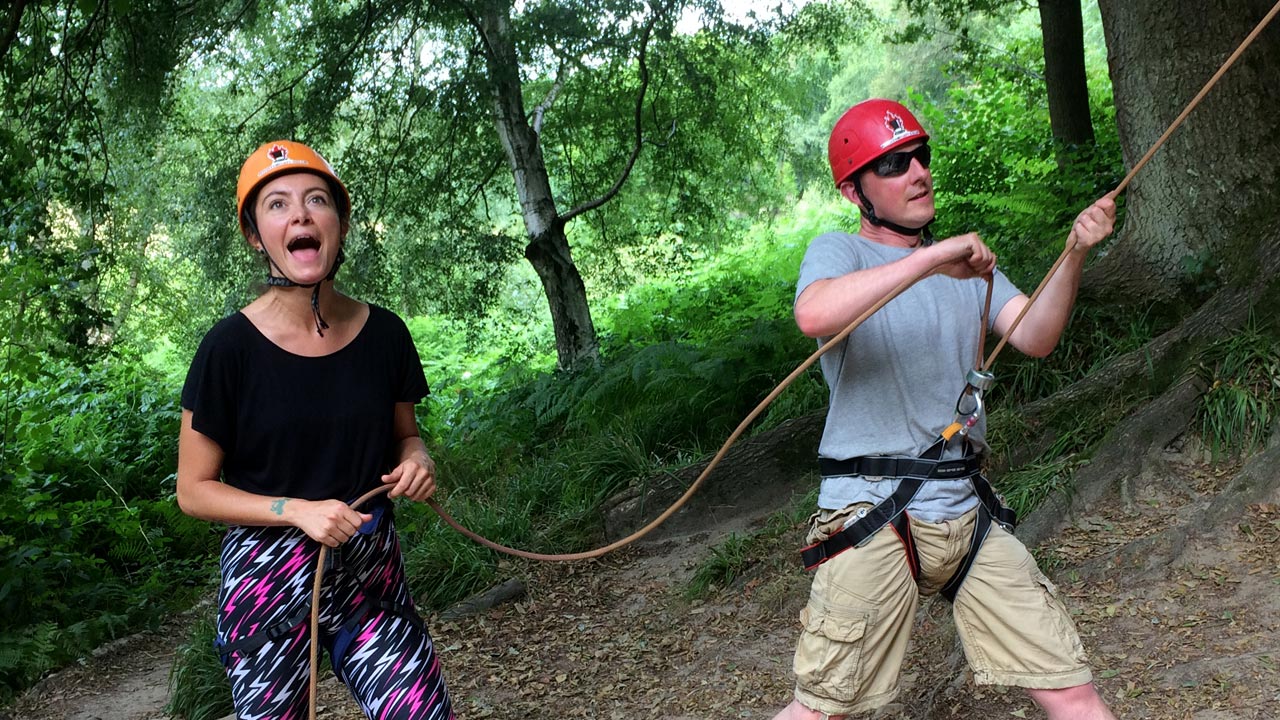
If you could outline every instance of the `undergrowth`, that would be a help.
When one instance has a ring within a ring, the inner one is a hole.
[[[208,559],[216,555],[217,535],[208,524],[181,515],[172,499],[178,415],[176,391],[163,377],[123,358],[109,357],[86,368],[50,358],[22,382],[8,409],[0,481],[0,608],[5,631],[0,634],[0,699],[31,683],[47,671],[84,656],[103,643],[155,623],[198,596],[211,576]]]
[[[717,591],[723,590],[735,584],[764,558],[774,554],[770,551],[781,541],[789,544],[817,503],[817,487],[810,492],[793,499],[789,505],[769,515],[759,528],[743,534],[731,533],[711,548],[709,554],[699,565],[685,587],[684,598],[690,601],[702,600]],[[798,556],[788,556],[798,563]]]
[[[1280,414],[1280,337],[1273,327],[1265,327],[1254,314],[1241,331],[1210,346],[1203,352],[1197,366],[1208,387],[1199,404],[1197,418],[1202,436],[1215,459],[1249,453],[1261,447],[1270,435]]]
[[[637,289],[627,302],[643,296],[645,312],[633,312],[633,304],[605,316],[601,364],[581,371],[532,373],[488,397],[434,402],[422,425],[429,430],[451,512],[467,527],[502,542],[541,552],[572,552],[601,542],[600,503],[623,487],[668,475],[714,452],[749,411],[811,351],[811,343],[796,330],[789,313],[791,288],[774,281],[755,285],[737,269],[734,278],[716,277],[706,285],[716,290],[685,292],[675,282]],[[455,601],[493,579],[491,552],[475,550],[425,517],[405,518],[410,576],[423,579],[417,590],[434,606]],[[825,387],[816,375],[808,373],[758,425],[765,428],[801,412],[818,410],[825,401]],[[720,306],[720,313],[709,313],[708,302]],[[459,573],[459,557],[466,558],[467,569]],[[441,397],[463,398],[465,394],[444,392]]]
[[[212,720],[229,715],[233,710],[232,698],[223,665],[217,653],[213,650],[216,628],[213,617],[207,615],[192,627],[187,640],[179,647],[168,679],[171,690],[166,712],[187,720]]]

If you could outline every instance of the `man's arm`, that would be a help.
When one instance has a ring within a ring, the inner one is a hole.
[[[836,335],[893,289],[911,277],[941,273],[961,280],[987,275],[994,271],[996,256],[981,241],[976,234],[971,233],[944,240],[916,251],[895,262],[856,271],[837,277],[813,281],[796,299],[794,314],[798,327],[806,336],[816,338]]]
[[[1077,242],[1010,337],[1008,342],[1025,354],[1034,357],[1046,357],[1056,345],[1069,319],[1076,296],[1085,260],[1090,250],[1113,232],[1115,217],[1115,203],[1110,197],[1104,197],[1080,213],[1071,229]],[[1030,300],[1027,296],[1021,295],[1007,302],[997,316],[994,327],[996,333],[1006,336],[1014,320]]]

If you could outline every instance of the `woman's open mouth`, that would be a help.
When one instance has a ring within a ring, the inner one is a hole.
[[[320,241],[315,237],[308,235],[300,235],[289,241],[286,248],[290,255],[296,259],[303,261],[310,261],[315,259],[319,255],[320,245]]]

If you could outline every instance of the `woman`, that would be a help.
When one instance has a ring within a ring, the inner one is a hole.
[[[280,140],[259,147],[242,166],[237,190],[239,223],[245,237],[267,263],[267,290],[257,300],[213,326],[198,348],[183,389],[177,482],[177,501],[186,514],[231,526],[222,545],[217,644],[230,679],[238,718],[303,718],[308,708],[311,592],[315,562],[321,544],[334,548],[321,592],[320,640],[333,659],[334,670],[371,718],[452,718],[451,705],[429,635],[413,607],[387,495],[357,513],[347,503],[381,484],[393,485],[388,496],[424,501],[435,491],[435,468],[415,425],[414,405],[429,392],[418,356],[404,323],[391,312],[341,295],[333,286],[350,220],[350,196],[328,163],[307,145]]]

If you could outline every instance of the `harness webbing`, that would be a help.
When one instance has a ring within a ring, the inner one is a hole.
[[[985,505],[981,505],[977,511],[976,524],[972,535],[969,549],[957,570],[939,592],[949,601],[953,603],[961,585],[971,568],[981,547],[990,531],[992,515],[987,510]]]
[[[290,617],[272,624],[251,634],[231,642],[221,643],[215,639],[215,648],[224,659],[236,653],[252,653],[268,643],[281,638],[303,625],[310,613],[310,605],[302,607]]]
[[[913,579],[918,580],[921,566],[917,547],[910,529],[910,516],[905,510],[894,518],[889,527],[895,532],[903,546],[909,570]]]
[[[851,523],[825,540],[809,545],[801,550],[801,558],[806,570],[811,570],[842,552],[862,545],[881,529],[905,515],[905,509],[924,484],[923,480],[905,477],[898,485],[894,493],[880,503],[869,509]],[[910,531],[898,527],[900,535]]]
[[[819,457],[819,467],[823,477],[858,475],[872,477],[931,479],[951,479],[971,476],[980,472],[980,458],[975,453],[956,460],[944,461],[922,457],[864,456],[841,460]]]
[[[940,438],[918,458],[861,457],[843,461],[832,461],[822,467],[823,475],[873,474],[886,477],[899,477],[900,481],[892,494],[875,506],[863,510],[839,532],[822,541],[812,544],[800,551],[805,570],[812,570],[827,560],[851,548],[861,546],[886,525],[893,524],[900,537],[909,537],[909,524],[897,522],[926,481],[933,476],[932,472],[942,464],[940,458],[946,443]],[[874,473],[859,471],[872,469],[873,463],[878,472]],[[904,545],[909,544],[914,550],[914,541],[904,541]]]
[[[975,560],[994,520],[1011,533],[1016,525],[1016,513],[1007,507],[980,471],[980,458],[973,452],[958,460],[938,461],[947,441],[941,437],[919,458],[867,456],[842,460],[820,459],[823,477],[854,474],[899,478],[898,485],[890,496],[878,504],[862,511],[840,531],[801,550],[801,558],[806,570],[812,570],[839,554],[862,545],[888,524],[902,543],[913,580],[919,581],[920,562],[917,548],[910,530],[910,520],[906,508],[927,481],[942,479],[969,479],[979,503],[975,526],[968,551],[956,571],[939,592],[952,602]]]

